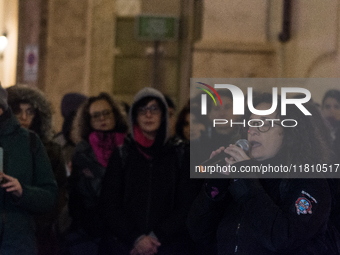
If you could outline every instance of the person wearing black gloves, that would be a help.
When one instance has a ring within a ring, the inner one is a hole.
[[[286,254],[338,254],[338,246],[339,240],[337,231],[329,224],[329,218],[331,207],[331,192],[326,179],[277,179],[260,179],[254,178],[232,179],[213,179],[207,180],[201,192],[194,202],[187,221],[188,228],[193,239],[220,254],[259,254],[263,255]],[[227,153],[226,163],[235,166],[239,170],[241,166],[268,165],[277,166],[294,164],[298,165],[303,164],[329,163],[331,156],[330,148],[322,138],[319,122],[323,122],[320,115],[306,116],[294,105],[287,105],[287,115],[281,117],[280,108],[270,115],[260,116],[248,112],[246,120],[252,120],[246,131],[248,140],[252,146],[249,157],[244,151],[235,145],[231,145],[226,148],[222,147],[212,153],[212,157],[219,153]],[[257,110],[265,110],[270,108],[272,104],[272,96],[268,94],[263,94],[254,99],[254,105]],[[282,127],[281,121],[276,120],[272,122],[265,119],[295,119],[299,124],[293,128]],[[307,103],[306,107],[316,107],[311,103]]]

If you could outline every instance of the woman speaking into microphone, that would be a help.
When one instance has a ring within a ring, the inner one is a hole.
[[[339,241],[336,230],[329,224],[329,218],[331,207],[331,192],[326,179],[277,178],[267,179],[250,178],[245,176],[247,178],[229,179],[208,179],[194,202],[188,217],[187,224],[192,238],[213,253],[224,254],[259,254],[263,255],[282,254],[338,254],[337,245]],[[287,112],[286,116],[281,116],[280,101],[278,99],[278,109],[270,115],[256,115],[248,111],[246,115],[246,120],[249,125],[244,132],[251,146],[249,157],[239,146],[231,145],[226,148],[222,147],[213,152],[211,158],[222,152],[227,154],[226,163],[235,166],[238,170],[245,166],[264,165],[279,166],[330,163],[331,153],[324,130],[324,124],[319,112],[313,103],[308,103],[304,105],[312,112],[312,116],[306,116],[294,105],[287,105]],[[272,107],[272,94],[262,94],[253,100],[256,110],[266,110]],[[294,127],[283,127],[281,119],[294,119],[298,124]],[[268,119],[277,119],[274,121],[265,121]]]

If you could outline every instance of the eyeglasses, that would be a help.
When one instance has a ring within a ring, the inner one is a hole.
[[[146,115],[149,110],[152,115],[160,114],[158,113],[160,113],[160,109],[159,107],[155,105],[152,105],[148,107],[144,106],[146,107],[139,107],[138,110],[138,114],[141,115]]]
[[[281,122],[274,121],[270,121],[262,120],[261,121],[257,120],[250,120],[248,123],[249,126],[245,127],[245,131],[248,132],[249,128],[252,127],[258,127],[256,128],[260,131],[258,132],[264,133],[269,131],[271,127],[274,127],[274,125],[283,126],[279,123]]]
[[[104,119],[105,119],[111,115],[112,111],[110,110],[104,110],[99,112],[94,112],[91,116],[92,120],[95,121],[99,121],[101,118],[102,115]]]

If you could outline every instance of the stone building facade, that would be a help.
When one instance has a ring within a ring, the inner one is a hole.
[[[171,15],[179,18],[179,31],[178,40],[167,42],[160,42],[159,48],[158,77],[157,87],[172,98],[181,107],[189,97],[189,77],[239,77],[326,78],[339,76],[340,60],[339,52],[340,0],[273,0],[236,1],[232,0],[54,0],[18,0],[19,20],[19,36],[16,81],[25,84],[23,68],[25,47],[29,44],[36,44],[39,48],[39,69],[37,81],[30,83],[42,89],[52,101],[57,113],[56,124],[60,126],[61,118],[58,111],[63,94],[76,91],[91,95],[106,91],[127,102],[131,102],[134,93],[142,87],[152,85],[154,44],[150,41],[138,41],[134,35],[134,18],[140,14]],[[290,36],[284,43],[278,38],[283,29],[283,16],[285,5],[290,4],[288,20]],[[320,101],[325,89],[320,86],[314,86],[309,89],[317,92],[315,100]]]

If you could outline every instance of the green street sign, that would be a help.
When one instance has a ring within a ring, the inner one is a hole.
[[[135,31],[137,39],[143,40],[158,41],[167,41],[176,40],[178,35],[178,17],[168,16],[142,15],[136,16],[135,25]]]

